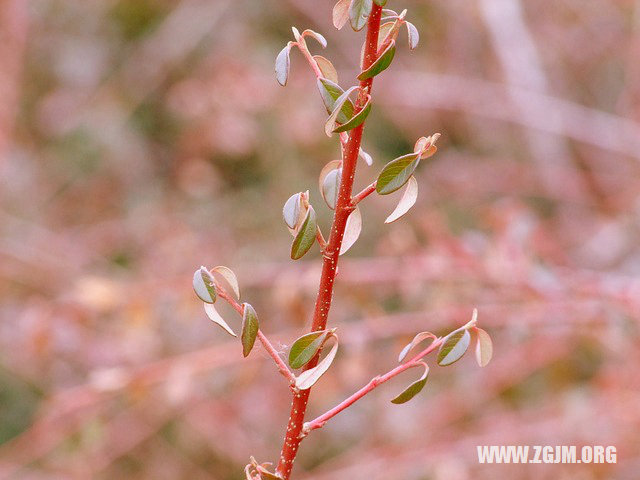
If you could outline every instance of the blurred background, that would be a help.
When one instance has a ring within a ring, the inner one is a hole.
[[[290,404],[289,392],[261,347],[243,361],[240,343],[209,322],[190,286],[195,268],[225,264],[238,273],[243,297],[257,309],[263,328],[282,351],[308,327],[320,270],[320,255],[314,251],[298,262],[289,261],[290,236],[281,219],[281,207],[290,194],[309,189],[325,233],[332,217],[316,190],[321,166],[339,156],[338,143],[323,134],[324,113],[312,73],[299,52],[293,51],[289,86],[279,88],[272,73],[275,56],[291,37],[290,25],[317,30],[330,40],[325,52],[311,40],[311,50],[334,61],[344,86],[354,85],[363,34],[331,26],[332,0],[2,0],[0,10],[0,477],[15,479],[241,479],[250,454],[262,462],[277,460]],[[640,6],[638,0],[390,0],[389,8],[405,9],[422,34],[419,49],[409,52],[403,30],[393,66],[377,79],[363,147],[374,157],[374,167],[359,164],[356,188],[369,184],[386,162],[410,150],[418,137],[441,131],[438,154],[418,167],[419,203],[398,223],[383,225],[401,194],[370,198],[362,205],[364,224],[361,238],[342,261],[330,323],[339,327],[342,345],[334,366],[314,390],[308,414],[314,418],[396,363],[398,351],[421,329],[444,333],[468,321],[473,308],[494,339],[495,359],[481,370],[470,354],[450,368],[434,367],[423,394],[401,407],[388,402],[415,378],[412,372],[381,387],[304,441],[294,471],[295,479],[636,479],[640,468],[640,361],[638,316],[640,305]],[[616,445],[617,465],[478,465],[475,445]],[[241,320],[223,305],[220,311],[236,329]]]

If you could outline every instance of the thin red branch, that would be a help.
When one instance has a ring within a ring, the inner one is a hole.
[[[316,301],[311,331],[325,330],[333,293],[333,288],[337,271],[338,258],[346,225],[347,218],[353,209],[351,202],[351,197],[357,161],[364,128],[364,123],[352,130],[348,141],[343,150],[343,172],[330,237],[324,252],[322,273]],[[289,480],[294,460],[297,454],[301,440],[301,434],[311,388],[294,394],[289,420],[283,446],[277,467],[277,471],[284,480]],[[377,46],[382,8],[374,4],[368,22],[364,60],[364,69],[368,68],[376,59]],[[365,91],[370,94],[373,78],[360,82],[361,92]],[[305,366],[305,369],[316,367],[318,360],[318,355]],[[361,94],[356,105],[358,112],[363,106],[363,101],[366,96]]]
[[[373,182],[373,183],[369,185],[359,193],[352,198],[352,205],[356,205],[360,202],[365,198],[375,191],[376,187],[376,181]]]

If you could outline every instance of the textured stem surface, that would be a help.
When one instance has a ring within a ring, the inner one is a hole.
[[[339,255],[347,219],[353,208],[351,197],[357,161],[363,133],[364,123],[351,131],[348,142],[343,148],[343,173],[332,227],[328,243],[324,253],[323,267],[316,301],[312,325],[312,331],[322,330],[326,328],[327,319],[331,303]],[[294,460],[297,454],[302,437],[302,429],[310,391],[310,389],[294,393],[290,415],[284,442],[278,464],[277,471],[285,480],[289,480]],[[364,61],[364,69],[368,68],[376,59],[378,38],[382,8],[374,4],[368,22]],[[370,93],[373,77],[360,83],[361,91],[365,89]],[[318,355],[305,366],[305,370],[314,367],[318,361]],[[360,109],[366,96],[361,94],[358,99],[357,108]]]

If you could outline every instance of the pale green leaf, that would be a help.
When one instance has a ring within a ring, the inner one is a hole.
[[[336,100],[344,94],[344,90],[338,85],[329,79],[320,77],[317,81],[317,86],[328,114],[331,114],[334,110]],[[352,101],[347,99],[344,103],[339,114],[336,119],[338,122],[343,123],[353,116],[354,108]]]
[[[386,5],[387,1],[388,0],[374,0],[375,4],[379,6],[384,7]]]
[[[394,211],[386,218],[385,223],[389,223],[393,222],[401,217],[410,210],[410,209],[416,202],[418,194],[418,185],[414,176],[412,175],[407,183],[407,187]]]
[[[394,57],[396,48],[394,39],[393,39],[387,47],[373,63],[371,66],[359,74],[357,78],[361,81],[363,81],[373,77],[377,75],[389,67]]]
[[[372,9],[372,0],[352,0],[349,10],[349,16],[352,28],[356,31],[360,31],[367,23],[370,14]]]
[[[193,281],[193,287],[196,294],[203,301],[210,304],[215,303],[217,296],[214,279],[209,271],[202,265],[199,269],[194,272]]]
[[[419,366],[420,365],[424,367],[424,372],[422,376],[418,380],[414,382],[410,385],[401,393],[393,399],[391,401],[392,403],[397,404],[402,404],[407,402],[413,398],[416,395],[421,392],[425,385],[427,381],[429,371],[429,367],[423,362],[419,362]]]
[[[241,338],[243,349],[243,356],[247,358],[254,345],[259,329],[259,324],[256,312],[250,304],[244,302],[243,307],[243,316]]]
[[[222,318],[219,314],[215,308],[213,304],[205,303],[204,306],[205,313],[206,313],[210,320],[222,327],[226,332],[235,337],[237,336],[236,334]]]
[[[327,136],[331,137],[336,126],[338,116],[341,112],[343,107],[349,99],[348,98],[351,93],[359,88],[358,86],[353,86],[339,96],[336,100],[334,104],[332,113],[327,120],[325,124],[325,132]]]
[[[438,365],[446,366],[455,362],[461,358],[467,350],[470,342],[470,335],[467,329],[461,329],[453,332],[446,337],[439,350],[437,358]]]
[[[399,189],[407,182],[414,172],[419,163],[419,153],[411,153],[395,159],[385,166],[378,177],[376,185],[376,191],[383,196],[394,192]]]
[[[365,104],[360,111],[347,121],[343,124],[333,129],[333,133],[338,133],[351,130],[361,125],[365,121],[369,114],[371,109],[371,96],[367,94],[367,100]]]
[[[480,367],[486,366],[490,361],[492,357],[493,353],[493,346],[491,338],[488,333],[484,330],[480,328],[476,327],[477,340],[475,352],[476,356],[476,360]]]

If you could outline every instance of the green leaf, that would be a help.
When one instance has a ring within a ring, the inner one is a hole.
[[[434,341],[437,337],[433,333],[427,331],[421,332],[417,334],[411,342],[405,346],[399,355],[398,362],[401,363],[406,357],[411,350],[417,345],[428,338],[432,338]]]
[[[276,78],[279,84],[283,86],[287,84],[290,68],[290,57],[291,43],[289,42],[280,52],[276,58],[275,67]]]
[[[314,243],[316,239],[316,234],[317,226],[316,215],[313,207],[309,206],[306,216],[292,244],[291,251],[291,258],[296,260],[304,256]]]
[[[206,303],[211,304],[216,303],[217,295],[213,277],[207,269],[203,265],[197,270],[195,272],[193,278],[193,287],[196,294],[200,299]]]
[[[475,353],[477,362],[480,367],[486,366],[490,361],[492,357],[493,353],[493,346],[491,338],[488,333],[484,330],[480,328],[476,327],[475,329],[477,336],[477,340]]]
[[[329,79],[321,77],[317,81],[317,86],[328,114],[331,114],[334,110],[335,104],[337,99],[340,98],[344,91],[341,87]],[[338,122],[343,123],[353,116],[354,110],[354,106],[351,100],[346,100],[337,118]]]
[[[314,55],[313,57],[317,64],[322,74],[322,77],[328,79],[336,84],[338,83],[338,75],[336,70],[334,66],[331,61],[324,57],[320,55]]]
[[[205,312],[210,319],[215,323],[224,329],[226,332],[235,337],[237,336],[236,334],[222,318],[219,314],[215,308],[213,304],[205,303],[204,308]]]
[[[350,8],[351,0],[339,0],[335,5],[332,12],[332,17],[334,26],[339,30],[344,26],[349,18],[349,12]]]
[[[247,358],[254,345],[259,329],[259,324],[256,312],[250,304],[244,302],[243,307],[243,315],[241,339],[243,350],[243,356]]]
[[[417,181],[413,175],[409,179],[406,190],[393,212],[386,218],[385,223],[386,224],[396,221],[398,219],[408,212],[415,203],[418,195],[418,186]]]
[[[367,100],[365,104],[362,109],[345,123],[333,129],[332,133],[338,133],[351,130],[357,127],[363,123],[366,119],[370,112],[371,108],[371,96],[367,95]]]
[[[420,153],[411,153],[395,159],[385,166],[378,177],[376,185],[376,192],[382,195],[386,195],[394,192],[402,187],[409,179],[414,172],[419,163]]]
[[[301,390],[305,390],[311,388],[328,369],[332,363],[336,355],[338,348],[338,339],[336,335],[332,334],[330,336],[335,338],[335,343],[327,355],[319,362],[317,366],[301,373],[296,379],[296,387]]]
[[[394,57],[396,49],[394,40],[392,40],[388,46],[380,55],[369,68],[359,74],[357,78],[361,81],[363,81],[373,77],[377,75],[389,67]]]
[[[444,366],[450,365],[460,359],[464,354],[466,352],[470,342],[470,335],[467,329],[461,329],[453,332],[446,337],[438,352],[437,361],[439,365]]]
[[[240,297],[240,293],[239,286],[237,278],[235,274],[232,270],[225,266],[217,266],[212,269],[212,272],[220,274],[228,283],[231,287],[237,299],[241,298]]]
[[[372,0],[353,0],[350,6],[349,12],[349,16],[352,28],[356,31],[360,31],[366,25],[367,21],[372,9]]]
[[[330,171],[325,177],[322,187],[321,194],[327,205],[330,209],[334,210],[337,202],[341,182],[342,168],[338,168]]]
[[[338,116],[341,112],[343,107],[349,99],[349,95],[354,91],[360,87],[356,86],[353,86],[339,96],[336,100],[334,104],[332,113],[327,120],[325,124],[325,132],[327,136],[331,137],[334,129],[335,129]]]
[[[375,4],[379,6],[384,7],[386,5],[387,1],[388,0],[374,0]]]
[[[419,364],[423,366],[425,370],[423,374],[420,379],[414,382],[409,386],[401,393],[393,399],[391,401],[392,403],[397,404],[402,404],[407,402],[410,400],[422,390],[426,384],[429,371],[429,367],[425,363],[421,362]]]
[[[299,337],[293,344],[289,353],[289,365],[294,369],[300,368],[309,362],[317,353],[326,340],[328,336],[332,334],[332,330],[324,330],[310,333]]]
[[[415,49],[419,42],[419,33],[416,27],[410,22],[405,22],[407,28],[408,40],[409,45],[411,50]]]

